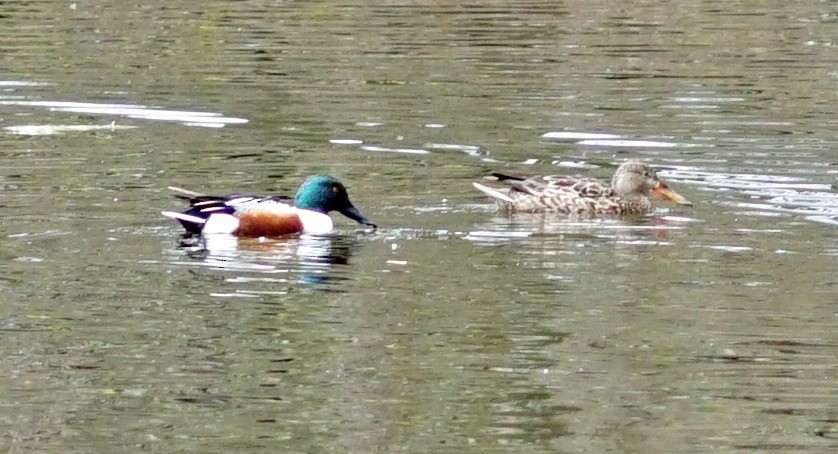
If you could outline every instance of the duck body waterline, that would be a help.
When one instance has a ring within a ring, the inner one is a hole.
[[[624,163],[617,169],[610,184],[596,179],[579,176],[553,175],[524,178],[495,173],[491,177],[504,185],[498,186],[475,182],[474,186],[494,200],[501,211],[536,213],[534,212],[559,213],[586,216],[599,216],[640,215],[650,213],[652,206],[649,195],[681,205],[693,205],[689,201],[662,182],[648,165],[639,161],[632,160]]]
[[[230,234],[242,237],[276,237],[300,233],[321,235],[330,233],[333,229],[333,222],[328,212],[337,211],[361,224],[376,228],[376,226],[359,212],[350,201],[344,185],[329,175],[315,175],[308,178],[299,189],[293,202],[286,201],[278,197],[246,195],[218,196],[208,196],[177,188],[169,188],[179,193],[178,197],[188,201],[190,207],[184,212],[163,211],[163,215],[178,221],[189,234]]]

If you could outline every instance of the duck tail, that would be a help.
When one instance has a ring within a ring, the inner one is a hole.
[[[488,186],[475,182],[473,182],[474,187],[487,195],[500,202],[513,203],[514,200],[504,193],[499,190],[492,187]]]
[[[187,212],[181,213],[179,212],[163,211],[162,215],[178,221],[188,233],[200,234],[208,219],[202,217],[196,216]]]
[[[497,181],[505,181],[509,180],[516,181],[524,181],[525,179],[526,178],[500,173],[491,173],[489,177]]]

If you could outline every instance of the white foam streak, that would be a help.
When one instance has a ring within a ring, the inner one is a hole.
[[[36,136],[39,135],[50,135],[68,132],[83,132],[100,130],[113,131],[120,129],[132,129],[138,127],[127,125],[117,125],[113,124],[101,125],[29,125],[9,126],[2,128],[12,134]]]
[[[130,118],[172,122],[179,122],[189,126],[210,127],[218,128],[231,124],[244,124],[250,122],[246,118],[224,117],[220,113],[177,110],[156,109],[141,105],[60,101],[35,101],[13,100],[0,100],[0,105],[10,105],[40,107],[48,108],[52,111],[99,115],[111,115],[122,116]]]
[[[541,138],[563,142],[575,142],[583,140],[614,139],[618,139],[622,137],[614,134],[596,133],[572,132],[549,132],[542,135]]]

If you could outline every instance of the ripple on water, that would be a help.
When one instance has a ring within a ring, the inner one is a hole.
[[[727,191],[727,196],[718,203],[739,208],[744,208],[755,213],[768,216],[778,213],[801,215],[806,219],[817,222],[832,224],[838,223],[838,194],[832,184],[814,182],[804,177],[762,173],[738,173],[718,171],[701,170],[680,166],[660,172],[661,176],[679,184],[698,186],[705,191]]]

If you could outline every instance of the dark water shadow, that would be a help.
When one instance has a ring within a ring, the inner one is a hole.
[[[277,239],[245,239],[227,235],[214,235],[205,237],[197,236],[179,238],[171,263],[180,266],[193,267],[196,271],[200,268],[225,271],[234,274],[226,278],[226,282],[237,284],[232,293],[217,294],[213,296],[228,296],[251,297],[278,292],[285,295],[289,286],[301,285],[310,290],[333,292],[343,292],[345,282],[349,279],[347,265],[359,244],[357,237],[345,235],[321,236],[306,235]],[[251,287],[263,285],[281,284],[281,290],[259,290]]]

